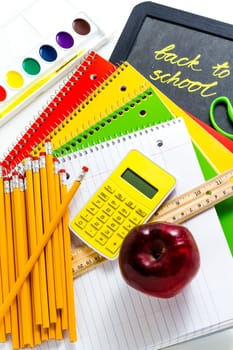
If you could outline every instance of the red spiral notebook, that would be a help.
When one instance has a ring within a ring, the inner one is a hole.
[[[49,134],[69,116],[71,112],[79,106],[88,96],[91,93],[107,79],[107,77],[115,71],[116,66],[93,51],[91,51],[60,90],[39,115],[33,123],[18,141],[16,145],[11,149],[2,162],[2,165],[6,172],[13,170],[21,161],[27,157],[36,145],[49,136]]]

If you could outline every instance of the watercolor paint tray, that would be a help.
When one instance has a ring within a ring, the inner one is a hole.
[[[17,16],[9,23],[2,28],[0,35],[0,43],[4,43],[12,32],[14,38],[12,47],[7,44],[7,49],[4,50],[0,63],[0,126],[16,115],[21,110],[39,95],[53,85],[78,66],[85,55],[92,50],[96,50],[107,42],[108,37],[104,31],[91,19],[83,11],[77,12],[67,6],[61,6],[58,12],[57,23],[54,19],[56,14],[53,15],[53,26],[50,22],[46,27],[46,18],[42,22],[37,10],[39,2],[36,2],[36,6],[28,8],[22,14]],[[52,34],[46,36],[45,29],[47,27],[47,32],[52,29]],[[40,26],[44,28],[41,31]]]

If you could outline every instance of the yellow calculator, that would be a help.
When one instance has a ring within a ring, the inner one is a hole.
[[[71,231],[93,249],[106,258],[112,260],[118,257],[121,245],[128,232],[134,227],[147,221],[175,187],[176,179],[170,174],[145,156],[137,150],[132,150],[126,156],[89,200],[78,214],[74,218],[70,224]]]

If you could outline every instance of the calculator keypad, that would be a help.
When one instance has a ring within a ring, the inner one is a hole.
[[[140,205],[134,201],[125,193],[117,188],[116,189],[110,181],[105,183],[91,199],[80,213],[74,218],[73,223],[78,236],[94,249],[107,258],[114,259],[118,256],[121,244],[123,240],[131,229],[137,225],[142,224],[146,219],[150,212],[148,209]]]

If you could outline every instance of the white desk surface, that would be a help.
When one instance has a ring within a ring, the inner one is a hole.
[[[102,48],[98,51],[104,58],[108,59],[127,20],[133,7],[141,1],[131,0],[127,0],[122,2],[118,2],[109,0],[86,0],[82,2],[76,0],[46,0],[50,5],[54,2],[54,10],[60,1],[66,1],[77,8],[77,13],[82,10],[103,29],[109,33],[113,33],[111,40]],[[233,24],[232,12],[229,6],[229,0],[222,0],[219,2],[213,2],[213,0],[197,0],[193,1],[181,0],[159,0],[155,2],[165,5],[215,19],[228,23]],[[50,91],[47,92],[23,111],[24,118],[12,120],[0,128],[0,157],[17,138],[19,131],[23,130],[30,120],[47,100],[50,95]],[[233,350],[233,329],[232,329],[174,346],[169,348],[171,350],[202,350],[206,349],[217,350],[221,349],[226,350]],[[0,15],[0,26],[7,24],[10,19],[15,16],[26,6],[33,4],[36,0],[6,0],[1,8]],[[56,16],[56,9],[50,19]]]

